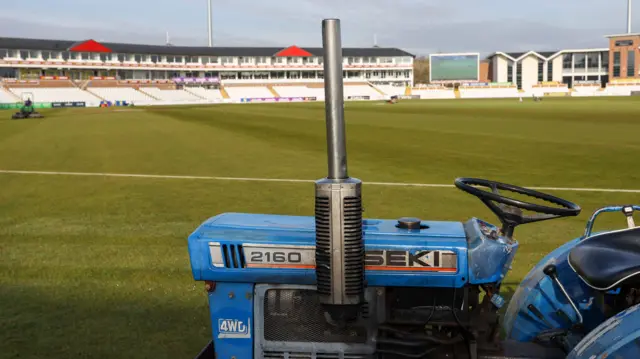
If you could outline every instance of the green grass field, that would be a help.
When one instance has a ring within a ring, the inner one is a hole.
[[[226,181],[200,179],[165,179],[0,173],[0,358],[191,358],[209,341],[210,329],[204,285],[192,281],[185,238],[205,219],[226,211],[312,215],[314,184]],[[462,221],[477,215],[497,224],[495,217],[475,198],[455,189],[368,185],[368,181],[451,184],[457,176],[481,177],[527,186],[610,188],[640,189],[640,102],[634,98],[546,99],[542,102],[503,100],[406,101],[393,106],[376,103],[346,103],[349,175],[362,179],[366,218],[419,217],[425,219]],[[232,105],[138,109],[131,111],[107,109],[55,110],[44,112],[46,119],[11,121],[9,112],[0,112],[0,170],[55,171],[266,178],[317,179],[326,176],[324,105],[320,104]],[[543,255],[565,241],[580,235],[587,218],[595,208],[610,204],[640,203],[640,193],[550,192],[578,203],[585,209],[579,217],[527,225],[515,231],[521,246],[508,282],[512,288]],[[623,216],[607,216],[598,228],[624,226]]]

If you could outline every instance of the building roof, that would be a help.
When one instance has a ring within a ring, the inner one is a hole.
[[[103,42],[98,44],[111,51],[96,51],[100,52],[107,52],[131,54],[160,55],[203,56],[233,56],[250,57],[261,56],[270,57],[293,47],[203,47],[135,44]],[[76,47],[89,42],[98,43],[92,40],[80,41],[16,38],[0,37],[0,49],[59,51],[71,51]],[[343,56],[374,57],[404,57],[408,56],[415,57],[413,54],[397,48],[388,48],[373,47],[369,48],[343,48]],[[299,48],[312,56],[323,56],[323,49],[315,47]]]
[[[621,34],[605,35],[605,38],[625,37],[627,37],[640,36],[640,33],[627,33],[625,34]]]

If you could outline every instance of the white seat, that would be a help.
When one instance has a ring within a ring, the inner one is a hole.
[[[412,95],[419,95],[421,99],[455,99],[455,94],[453,90],[445,89],[412,89]]]
[[[384,85],[376,85],[376,87],[387,95],[389,96],[393,96],[404,95],[406,90],[406,87],[402,86]]]
[[[522,96],[522,94],[518,92],[518,89],[514,87],[512,88],[497,88],[480,87],[476,88],[459,88],[461,98],[513,98]]]
[[[201,87],[190,87],[186,90],[200,97],[204,98],[208,100],[219,100],[223,99],[223,97],[219,89],[208,89]]]
[[[5,90],[1,88],[0,89],[0,104],[6,104],[19,102],[19,99],[18,99],[13,96],[8,92]]]
[[[301,86],[295,85],[290,86],[274,86],[273,89],[282,97],[316,97],[317,100],[324,100],[325,95],[324,88],[318,88],[310,87],[302,85]]]
[[[133,88],[127,87],[99,87],[91,88],[91,87],[86,89],[94,93],[98,96],[108,101],[114,102],[119,101],[124,101],[135,104],[154,103],[158,101],[147,95]]]
[[[269,90],[266,86],[229,86],[224,88],[231,99],[238,100],[250,98],[274,98],[275,96]]]
[[[201,102],[203,99],[195,95],[184,90],[169,89],[165,90],[154,87],[144,87],[139,90],[150,95],[160,100],[161,101],[175,103],[194,103]]]
[[[370,98],[374,98],[383,96],[369,85],[345,85],[343,93],[345,98],[352,96],[356,97],[363,96],[369,96]]]

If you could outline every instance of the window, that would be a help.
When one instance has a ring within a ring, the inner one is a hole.
[[[627,77],[635,77],[635,49],[633,49],[628,51],[627,56]]]
[[[151,62],[156,63],[160,62],[159,61],[159,56],[157,55],[151,55]]]
[[[184,63],[184,60],[182,56],[176,56],[175,58],[175,62],[178,63]]]
[[[602,52],[601,54],[602,58],[601,63],[601,71],[608,72],[609,70],[609,53],[608,51],[606,52]]]
[[[8,51],[5,49],[0,49],[0,59],[7,57],[8,57]]]
[[[547,81],[553,81],[553,60],[549,61],[548,60],[547,67]]]
[[[142,56],[140,55],[134,55],[134,61],[138,63],[141,63],[142,61]]]
[[[521,66],[517,66],[516,73],[516,82],[518,89],[522,89],[522,66],[520,65]]]
[[[50,55],[49,58],[52,59],[59,59],[61,55],[61,53],[60,52],[56,52],[52,51],[51,53],[50,51]]]
[[[89,60],[90,58],[89,53],[81,53],[81,59],[84,60]]]
[[[575,54],[574,57],[575,64],[574,62],[574,67],[577,71],[579,69],[581,70],[586,69],[586,55],[582,53],[578,54]]]
[[[619,51],[615,51],[613,55],[613,71],[612,76],[615,77],[620,77],[620,53]]]
[[[107,57],[107,55],[105,54],[100,54],[100,60],[104,62],[108,60]]]
[[[20,52],[20,58],[23,59],[27,59],[28,57],[28,51],[22,50]]]
[[[568,69],[568,70],[572,69],[572,54],[564,54],[563,57],[563,69]]]
[[[599,61],[600,53],[589,53],[587,56],[587,66],[589,69],[598,70],[599,68]]]
[[[538,82],[543,82],[544,80],[544,64],[545,62],[543,60],[539,59],[538,62]]]
[[[49,51],[43,51],[41,54],[43,60],[47,61],[50,57],[51,56]]]
[[[125,55],[123,54],[117,54],[117,60],[120,62],[124,62],[125,60]]]
[[[513,64],[509,63],[507,69],[507,82],[512,83],[513,83]]]

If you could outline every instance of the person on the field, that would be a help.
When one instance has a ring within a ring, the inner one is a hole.
[[[24,104],[26,108],[27,107],[31,107],[32,106],[32,102],[30,98],[27,98],[27,99]]]

